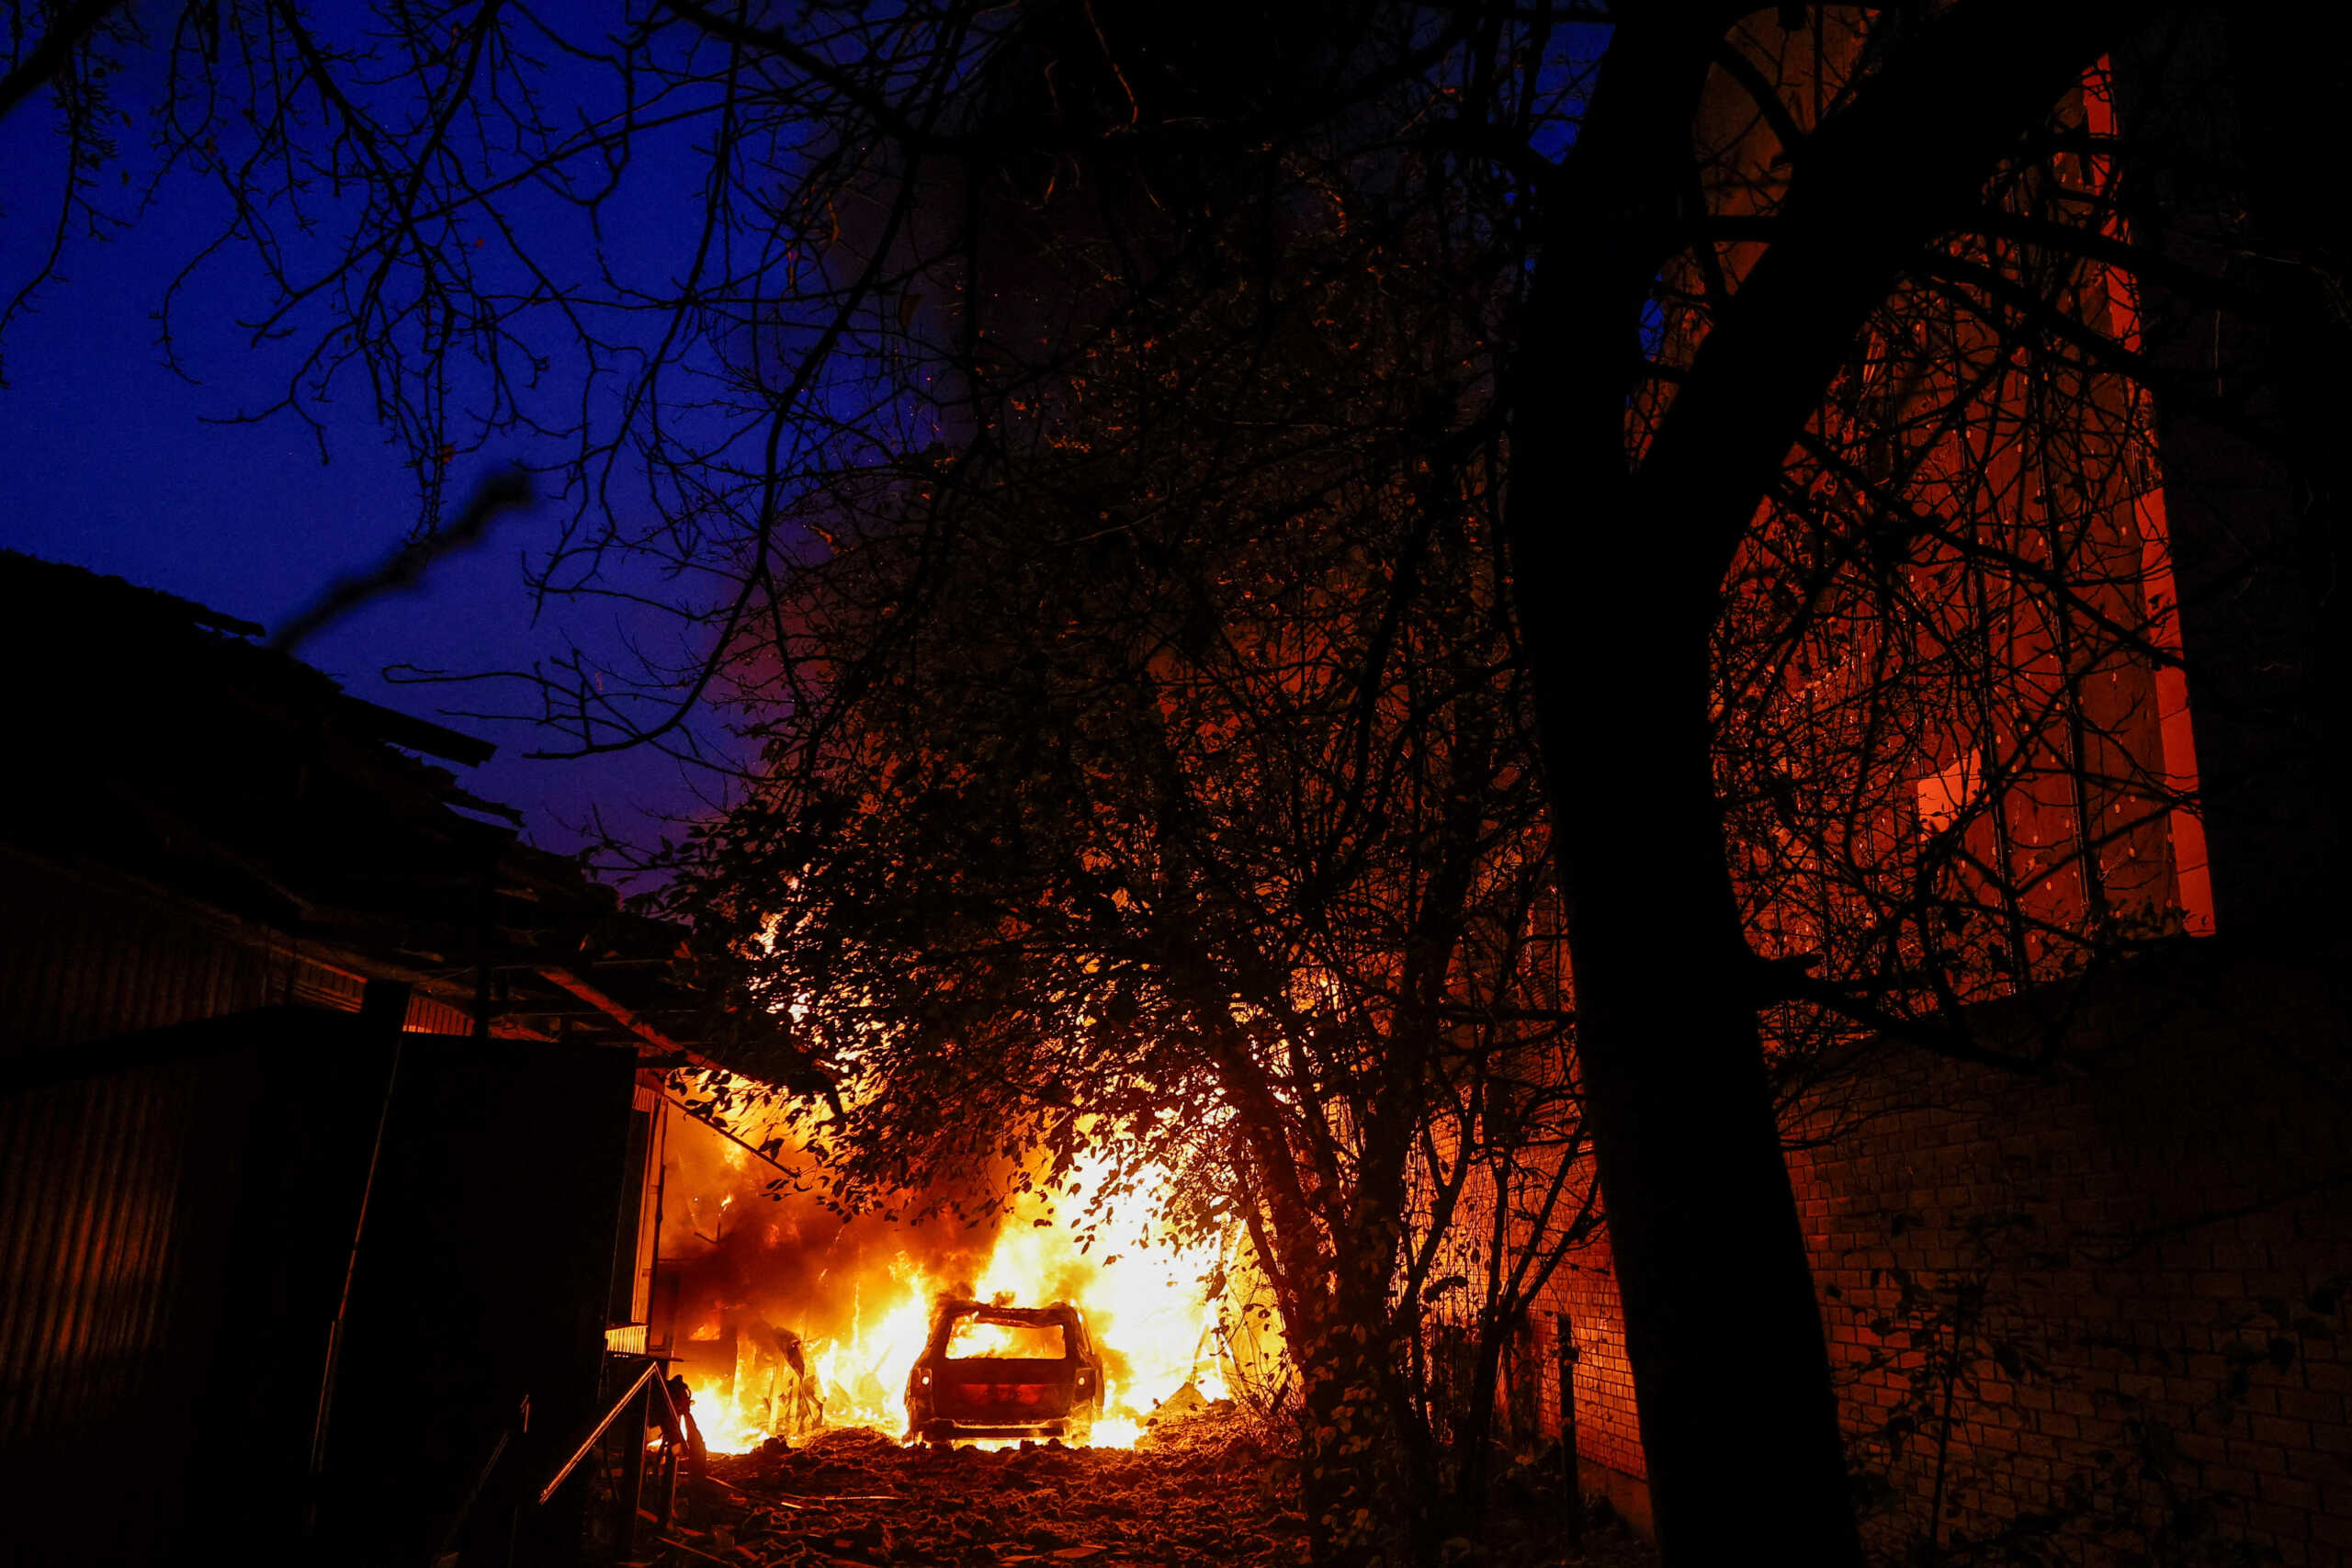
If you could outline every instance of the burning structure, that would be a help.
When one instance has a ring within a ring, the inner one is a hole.
[[[1150,1256],[1136,1229],[1080,1241],[1029,1209],[993,1226],[899,1226],[765,1196],[775,1167],[679,1107],[726,1059],[788,1081],[799,1071],[777,1031],[677,979],[678,929],[628,916],[568,862],[522,846],[508,816],[435,765],[486,760],[483,742],[346,696],[322,674],[256,645],[257,626],[108,578],[0,555],[6,639],[20,668],[51,672],[28,695],[28,731],[48,737],[41,764],[9,771],[0,902],[0,1434],[15,1472],[53,1501],[15,1542],[41,1562],[175,1560],[229,1535],[262,1550],[331,1549],[347,1562],[483,1546],[560,1560],[574,1550],[623,1422],[543,1506],[537,1495],[655,1352],[684,1373],[703,1432],[721,1450],[836,1424],[905,1428],[904,1391],[939,1289],[1076,1301],[1129,1352],[1102,1355],[1111,1409],[1094,1438],[1132,1441],[1136,1418],[1190,1382],[1218,1388],[1211,1312],[1187,1297],[1204,1265]]]
[[[917,1436],[922,1418],[911,1398],[921,1360],[963,1356],[964,1343],[940,1344],[942,1303],[968,1302],[974,1311],[1063,1307],[1076,1325],[1055,1348],[1074,1398],[1095,1408],[1082,1437],[1094,1445],[1132,1446],[1154,1408],[1173,1397],[1220,1397],[1269,1377],[1280,1353],[1263,1336],[1244,1333],[1233,1280],[1243,1276],[1213,1248],[1174,1248],[1155,1238],[1143,1204],[1073,1227],[1065,1218],[1086,1213],[1104,1173],[1091,1166],[1055,1198],[1028,1193],[1002,1213],[968,1220],[982,1210],[990,1173],[976,1173],[967,1190],[925,1193],[943,1212],[911,1223],[884,1213],[843,1214],[794,1186],[778,1165],[805,1172],[802,1156],[786,1147],[763,1156],[752,1137],[731,1136],[695,1116],[673,1120],[663,1166],[659,1261],[652,1282],[650,1348],[671,1357],[695,1391],[695,1416],[713,1451],[742,1452],[773,1437],[796,1439],[828,1427],[866,1426],[897,1436]],[[1086,1390],[1074,1382],[1080,1367],[1091,1370]]]

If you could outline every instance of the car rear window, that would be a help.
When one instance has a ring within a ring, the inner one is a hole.
[[[944,1353],[947,1359],[984,1358],[1059,1359],[1066,1358],[1065,1325],[1054,1322],[1027,1322],[993,1319],[984,1314],[964,1314],[954,1321]]]

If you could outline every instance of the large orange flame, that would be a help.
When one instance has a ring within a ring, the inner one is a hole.
[[[746,1452],[772,1436],[799,1437],[816,1427],[864,1425],[896,1434],[903,1430],[906,1379],[927,1337],[933,1298],[946,1291],[1029,1306],[1068,1301],[1080,1307],[1106,1365],[1105,1414],[1090,1434],[1093,1446],[1133,1447],[1152,1407],[1190,1385],[1201,1398],[1223,1398],[1227,1382],[1216,1346],[1217,1305],[1207,1288],[1218,1259],[1215,1242],[1180,1249],[1154,1233],[1152,1183],[1125,1173],[1121,1201],[1104,1213],[1097,1202],[1114,1172],[1100,1159],[1082,1159],[1057,1193],[1023,1192],[1008,1213],[974,1279],[950,1277],[920,1262],[912,1247],[887,1250],[878,1264],[870,1250],[846,1279],[826,1269],[820,1281],[746,1281],[745,1298],[801,1299],[819,1284],[834,1322],[847,1293],[847,1328],[820,1334],[816,1322],[770,1322],[747,1304],[738,1312],[703,1305],[700,1320],[677,1324],[698,1425],[712,1452]],[[771,1206],[754,1197],[762,1173],[741,1150],[691,1122],[673,1138],[691,1157],[672,1168],[683,1180],[669,1201],[690,1216],[708,1213],[684,1232],[714,1247],[728,1224],[755,1224]],[[786,1270],[809,1267],[800,1254],[754,1254]],[[799,1367],[792,1367],[789,1343],[797,1334]],[[696,1181],[718,1192],[685,1190]]]

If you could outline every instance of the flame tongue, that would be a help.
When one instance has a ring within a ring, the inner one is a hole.
[[[933,1299],[945,1292],[1027,1307],[1068,1301],[1080,1308],[1106,1371],[1105,1413],[1087,1439],[1098,1447],[1133,1448],[1148,1411],[1188,1389],[1191,1401],[1224,1396],[1225,1383],[1211,1341],[1216,1313],[1201,1284],[1215,1261],[1212,1247],[1184,1251],[1154,1240],[1146,1204],[1131,1201],[1107,1217],[1097,1216],[1082,1239],[1056,1219],[1054,1201],[1034,1192],[1020,1195],[974,1285],[932,1278],[901,1254],[885,1269],[856,1279],[850,1329],[832,1337],[799,1340],[765,1324],[736,1322],[734,1366],[724,1370],[725,1357],[689,1359],[688,1377],[700,1389],[694,1413],[712,1452],[744,1452],[775,1435],[796,1438],[820,1428],[866,1426],[895,1435],[905,1429],[904,1390],[929,1333]],[[1101,1162],[1082,1162],[1060,1203],[1065,1212],[1083,1214],[1109,1172]],[[715,1321],[690,1333],[686,1348],[724,1337]]]

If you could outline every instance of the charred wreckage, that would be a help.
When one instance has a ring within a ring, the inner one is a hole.
[[[909,1438],[940,1445],[965,1438],[1061,1438],[1082,1441],[1102,1412],[1105,1385],[1103,1363],[1079,1309],[1066,1302],[1033,1308],[948,1297],[936,1303],[925,1346],[910,1370],[905,1396]]]

